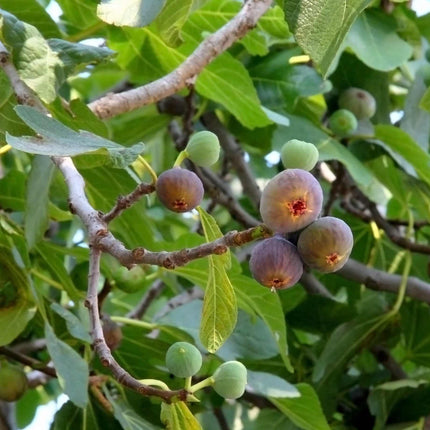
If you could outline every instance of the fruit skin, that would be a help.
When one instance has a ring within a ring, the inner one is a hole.
[[[250,270],[255,280],[264,286],[271,288],[275,290],[287,288],[297,283],[303,273],[303,265],[295,245],[280,236],[273,236],[275,237],[265,239],[259,243],[253,248],[249,264]]]
[[[202,182],[194,172],[178,167],[173,168],[163,172],[158,178],[156,185],[156,193],[161,202],[171,211],[180,213],[190,211],[200,204],[204,194],[204,190]]]
[[[102,328],[104,337],[107,345],[111,351],[117,349],[120,345],[123,338],[122,328],[107,315],[102,315]]]
[[[346,109],[352,112],[358,120],[369,118],[373,117],[376,111],[376,102],[374,97],[368,91],[358,88],[354,87],[350,87],[341,94],[338,101],[339,107],[342,109]]]
[[[310,267],[324,273],[329,273],[334,272],[342,268],[347,261],[353,246],[353,236],[350,227],[341,219],[334,217],[322,217],[313,223],[300,233],[297,245],[298,251],[304,263]]]
[[[200,370],[202,363],[202,356],[199,350],[193,345],[187,342],[177,342],[171,345],[167,351],[165,361],[168,369],[174,376],[185,378],[193,376]]]
[[[133,293],[141,290],[144,286],[145,273],[144,269],[140,266],[135,266],[130,269],[123,266],[119,266],[113,273],[113,278],[117,287],[121,290],[128,293]]]
[[[218,367],[213,375],[214,383],[213,388],[218,394],[226,399],[237,399],[243,395],[247,381],[247,369],[243,364],[237,361],[229,361],[222,364]]]
[[[346,137],[352,134],[357,128],[358,124],[357,119],[352,112],[346,109],[339,109],[332,114],[329,119],[329,126],[332,131],[336,135],[340,137]]]
[[[320,185],[313,175],[306,171],[301,169],[288,169],[273,177],[267,184],[262,193],[260,204],[260,212],[264,223],[276,233],[284,233],[297,231],[305,227],[316,219],[321,211],[323,199],[323,192]]]
[[[292,139],[284,144],[281,150],[281,157],[282,163],[285,168],[297,168],[309,171],[313,169],[318,161],[319,155],[318,149],[311,143],[295,139]]]
[[[3,364],[0,368],[0,400],[11,402],[15,401],[22,397],[26,391],[28,387],[28,383],[27,378],[25,374],[21,368],[7,364]]]
[[[220,146],[218,138],[215,134],[209,131],[201,131],[194,134],[190,139],[185,149],[188,157],[195,164],[202,167],[209,167],[218,161],[220,152]]]

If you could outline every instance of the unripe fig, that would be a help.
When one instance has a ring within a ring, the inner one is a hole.
[[[268,183],[262,193],[260,204],[260,212],[264,223],[271,229],[276,232],[281,233],[293,232],[302,229],[316,219],[321,211],[323,199],[323,193],[320,185],[313,175],[306,171],[301,169],[288,169],[274,176]]]
[[[201,131],[194,134],[190,139],[185,149],[188,158],[197,165],[203,167],[208,167],[217,162],[219,158],[220,148],[218,137],[213,133],[209,131]]]
[[[334,272],[342,268],[347,261],[353,246],[353,236],[350,227],[343,221],[335,217],[328,216],[319,219],[313,223],[301,232],[297,243],[298,251],[304,263],[313,268],[321,272],[326,273]]]
[[[186,212],[191,210],[200,204],[204,194],[204,190],[202,182],[194,172],[179,167],[175,167],[162,173],[158,178],[156,185],[156,193],[161,202],[169,209],[175,212]]]
[[[167,351],[165,361],[168,369],[174,376],[185,378],[193,376],[200,370],[202,363],[202,356],[199,350],[193,345],[187,342],[177,342],[171,345]]]
[[[351,87],[344,91],[340,96],[338,102],[340,109],[346,109],[352,112],[358,120],[372,118],[376,111],[376,102],[374,97],[367,91],[359,88]]]
[[[332,114],[329,119],[329,126],[332,131],[336,135],[340,137],[345,137],[350,135],[357,129],[358,123],[356,118],[352,112],[348,110],[344,109],[339,109]]]
[[[11,402],[15,401],[22,397],[26,391],[28,387],[28,383],[27,378],[24,372],[20,367],[14,366],[7,364],[3,364],[0,368],[0,400]]]
[[[254,279],[264,286],[271,288],[274,290],[287,288],[297,283],[303,272],[303,265],[295,245],[280,236],[275,236],[271,238],[265,239],[259,243],[253,248],[249,264],[250,270]]]
[[[144,285],[145,273],[144,269],[140,266],[135,266],[130,269],[123,266],[119,266],[113,273],[113,278],[117,287],[121,290],[128,293],[133,293],[142,289]]]
[[[319,155],[318,149],[311,143],[295,139],[292,139],[284,144],[281,150],[281,158],[283,165],[286,169],[289,168],[297,168],[309,171],[313,169],[318,161]]]
[[[219,395],[227,399],[235,399],[240,397],[243,395],[247,381],[247,369],[243,364],[237,361],[229,361],[222,364],[218,367],[213,375],[214,383],[213,388]]]

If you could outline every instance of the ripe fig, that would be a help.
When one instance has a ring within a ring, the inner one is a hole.
[[[292,139],[284,144],[281,150],[281,159],[283,164],[286,169],[291,168],[297,168],[309,171],[313,169],[318,161],[319,155],[318,149],[311,143],[306,142],[295,139]]]
[[[260,204],[260,211],[263,221],[269,228],[278,233],[294,232],[303,228],[309,224],[317,218],[322,208],[323,194],[321,186],[311,173],[301,169],[288,169],[274,176],[268,183],[262,193]]]
[[[0,400],[11,402],[15,401],[22,397],[26,391],[28,387],[28,383],[27,378],[24,372],[20,367],[2,363],[2,365],[0,368]]]
[[[353,246],[353,236],[350,228],[343,220],[333,217],[321,217],[305,229],[300,233],[297,245],[298,251],[304,263],[311,267],[321,272],[326,273],[334,272],[342,268],[347,261]]]
[[[112,351],[118,348],[123,338],[122,328],[107,315],[102,315],[102,328],[106,343],[110,350]]]
[[[346,137],[350,135],[357,129],[358,123],[356,118],[352,112],[348,110],[344,109],[339,109],[332,114],[329,119],[329,126],[332,131],[336,135],[340,137]]]
[[[275,236],[271,238],[265,239],[259,243],[253,248],[249,264],[250,270],[254,279],[264,286],[272,288],[272,290],[285,289],[297,283],[303,272],[303,265],[295,245],[280,236]]]
[[[351,87],[344,91],[340,96],[338,102],[340,109],[346,109],[352,112],[358,120],[369,118],[373,117],[376,111],[376,102],[374,97],[367,91],[359,88]]]
[[[202,363],[202,356],[199,350],[193,345],[187,342],[177,342],[171,345],[167,351],[165,359],[168,370],[175,376],[185,378],[193,376],[200,370]]]
[[[219,395],[227,399],[235,399],[240,397],[243,395],[247,381],[247,369],[243,364],[237,361],[229,361],[222,364],[218,367],[213,375],[214,383],[213,388]]]
[[[156,185],[156,192],[159,199],[166,207],[172,211],[180,213],[190,211],[200,204],[204,194],[204,190],[202,182],[194,172],[178,167],[173,168],[163,172],[158,178]]]
[[[209,131],[201,131],[194,134],[190,139],[185,149],[188,158],[197,165],[203,167],[208,167],[217,162],[219,158],[220,148],[218,137],[213,133]]]

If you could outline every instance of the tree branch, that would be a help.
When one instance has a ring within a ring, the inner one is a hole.
[[[170,73],[157,80],[143,86],[121,93],[107,95],[89,104],[89,108],[100,118],[109,118],[158,101],[181,90],[204,69],[207,65],[255,26],[258,20],[272,4],[272,0],[250,0],[245,2],[238,14],[216,32],[207,37],[183,63]]]

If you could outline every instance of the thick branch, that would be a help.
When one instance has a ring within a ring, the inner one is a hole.
[[[217,31],[205,39],[186,60],[173,71],[167,75],[146,85],[121,93],[108,95],[89,104],[90,109],[101,118],[109,118],[158,101],[183,89],[193,79],[215,58],[230,47],[234,42],[244,36],[250,29],[254,28],[258,20],[270,6],[273,0],[250,0],[244,3],[243,7],[235,17]]]

